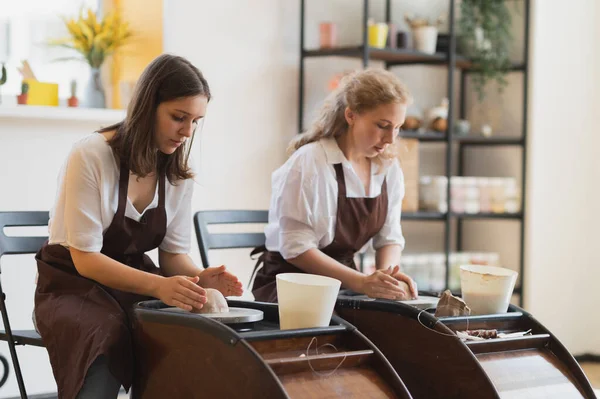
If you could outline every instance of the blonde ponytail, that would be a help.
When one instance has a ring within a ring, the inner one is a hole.
[[[346,133],[348,126],[345,116],[346,107],[357,113],[371,110],[380,105],[395,103],[408,104],[412,102],[412,97],[409,91],[396,75],[383,69],[367,69],[353,72],[346,75],[342,78],[338,87],[328,95],[315,120],[306,132],[300,135],[292,141],[288,147],[288,151],[290,155],[298,149],[307,144],[318,141],[323,138],[336,137]],[[387,150],[378,157],[385,159],[395,156],[395,148],[389,146]]]

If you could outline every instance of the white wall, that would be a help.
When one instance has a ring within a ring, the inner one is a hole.
[[[0,118],[0,211],[16,211],[49,210],[53,203],[58,172],[73,143],[79,139],[99,128],[100,124],[93,122],[74,122],[18,119],[8,120]],[[7,308],[11,322],[11,327],[15,330],[26,330],[33,329],[31,314],[33,307],[34,281],[37,268],[32,254],[2,257],[2,287],[7,296]],[[28,394],[57,392],[46,349],[26,346],[18,348],[19,358],[25,381]],[[11,363],[9,380],[0,390],[0,397],[15,397],[19,395],[14,370]],[[13,229],[6,232],[10,235],[47,235],[47,229],[41,228]],[[0,344],[0,353],[10,361],[9,349],[3,340]]]
[[[201,69],[208,81],[214,97],[208,108],[201,145],[194,154],[201,167],[203,185],[195,190],[194,209],[268,209],[271,172],[285,161],[285,147],[296,131],[297,77],[297,8],[295,3],[272,0],[223,2],[186,0],[165,1],[165,32],[164,51],[185,56]],[[253,263],[249,257],[249,250],[211,252],[211,264],[225,263],[244,281],[248,281]],[[200,263],[199,256],[195,247],[194,257]]]
[[[600,196],[599,122],[600,54],[598,54],[600,6],[596,0],[570,2],[566,18],[563,3],[557,0],[537,0],[534,5],[531,47],[532,54],[531,73],[529,187],[527,301],[529,310],[555,333],[572,352],[600,354],[600,337],[596,332],[600,326],[600,293],[596,287],[600,278],[600,257],[598,249],[600,218],[597,210]]]

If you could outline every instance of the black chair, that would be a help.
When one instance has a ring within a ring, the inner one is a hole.
[[[0,212],[0,259],[5,255],[33,254],[39,250],[48,237],[27,237],[7,236],[3,230],[7,227],[38,226],[47,226],[49,219],[49,212]],[[28,345],[40,347],[44,347],[41,337],[35,330],[27,330],[13,331],[10,326],[9,318],[6,307],[6,296],[3,290],[0,281],[0,309],[5,330],[0,331],[0,340],[7,341],[20,392],[22,398],[27,398],[25,387],[16,351],[16,345]]]
[[[259,223],[264,224],[268,223],[268,211],[260,210],[216,210],[214,211],[199,211],[194,216],[194,225],[202,263],[205,268],[210,266],[208,255],[208,250],[215,249],[254,248],[265,244],[265,233],[209,233],[207,225],[244,224]]]

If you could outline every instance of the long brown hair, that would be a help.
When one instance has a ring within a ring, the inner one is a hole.
[[[109,144],[118,160],[126,163],[130,171],[139,177],[143,177],[154,172],[164,172],[171,183],[193,177],[185,155],[185,148],[181,145],[172,155],[167,155],[157,150],[155,140],[156,112],[160,103],[181,98],[202,95],[207,97],[210,102],[211,95],[207,81],[198,69],[183,57],[167,54],[163,54],[154,59],[143,71],[134,89],[125,120],[99,130],[99,133],[116,130],[115,135],[109,140]]]
[[[316,119],[309,128],[307,132],[300,135],[291,142],[288,148],[288,154],[292,153],[304,145],[329,137],[338,137],[346,133],[349,127],[345,117],[345,111],[346,107],[359,114],[373,109],[380,105],[394,103],[411,104],[412,97],[408,89],[397,76],[390,72],[382,69],[366,69],[352,72],[342,78],[338,87],[328,96],[320,110]],[[388,146],[384,153],[378,156],[377,160],[389,159],[395,157],[397,150],[396,146]]]

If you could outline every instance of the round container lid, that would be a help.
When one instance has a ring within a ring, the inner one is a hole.
[[[229,312],[213,313],[205,313],[201,314],[197,313],[192,313],[176,307],[164,308],[165,311],[191,314],[200,317],[206,317],[223,323],[224,324],[232,324],[247,323],[261,321],[264,317],[263,311],[255,309],[230,307]]]

